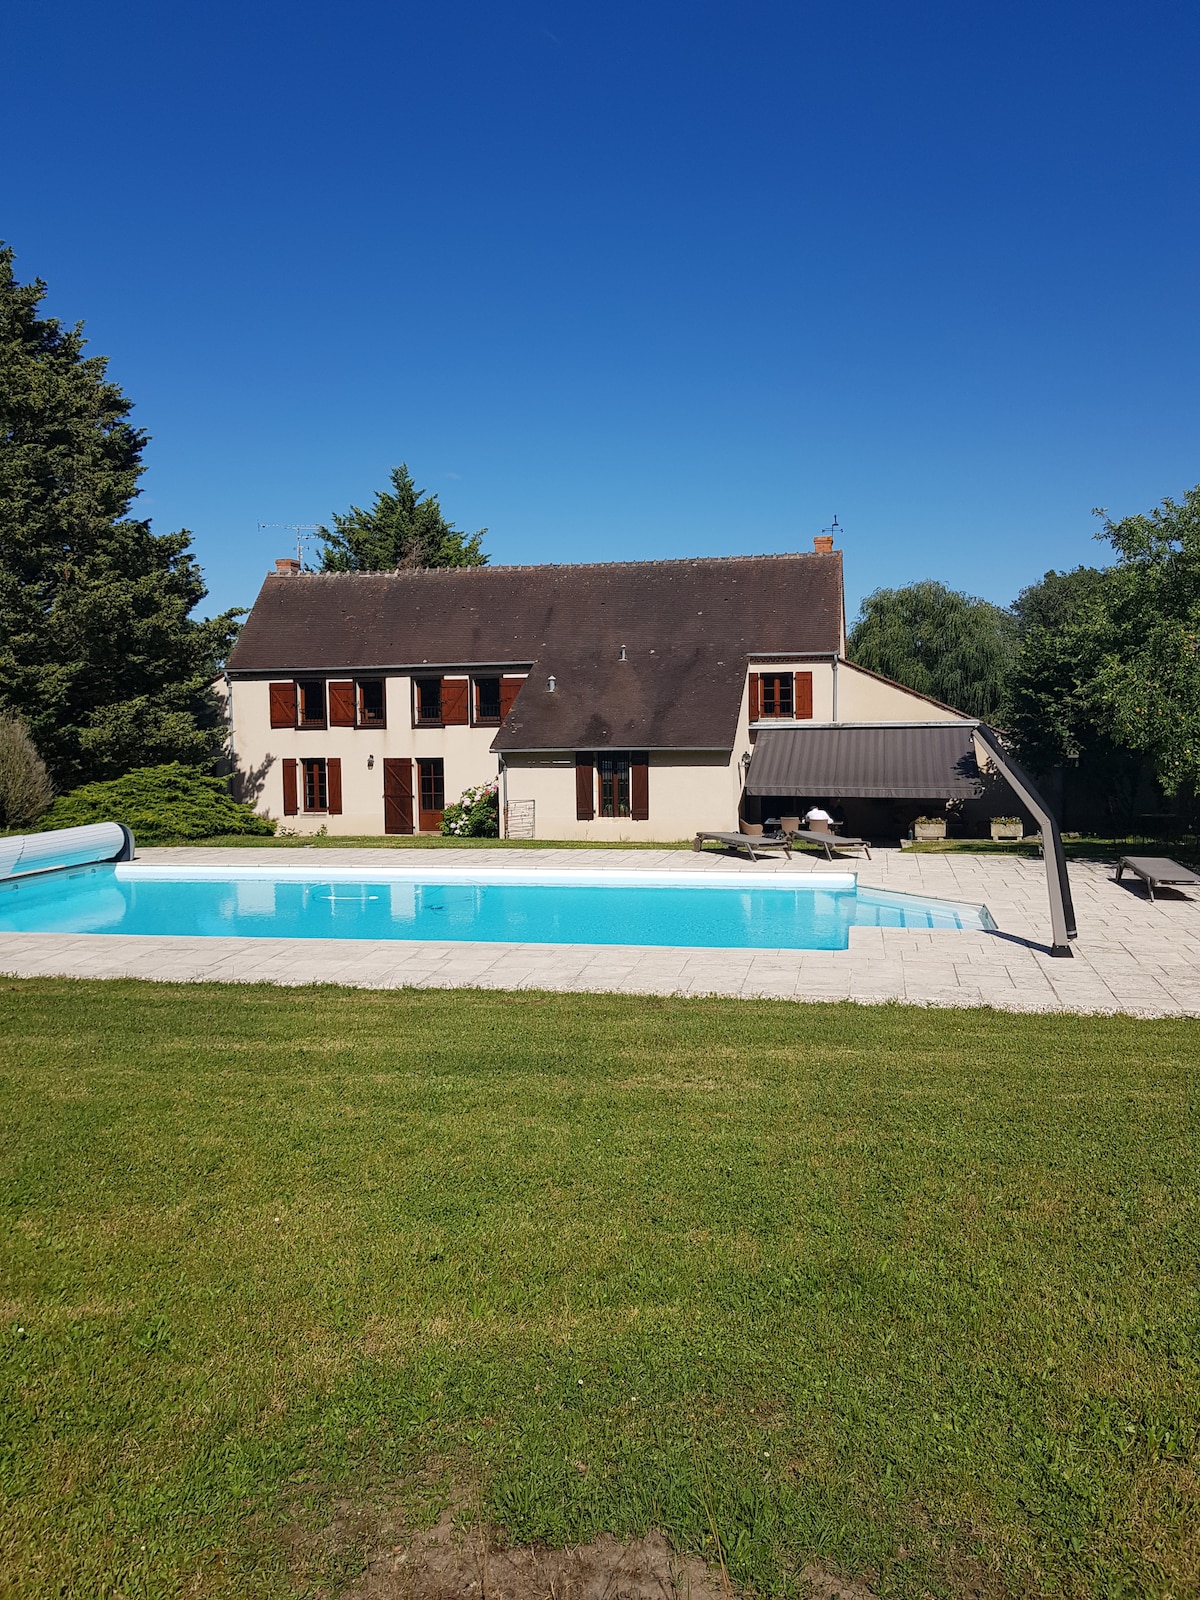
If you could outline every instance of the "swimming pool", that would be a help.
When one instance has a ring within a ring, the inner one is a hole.
[[[994,929],[987,908],[861,888],[853,873],[733,873],[711,872],[493,871],[292,867],[169,867],[137,862],[107,862],[0,881],[0,933],[35,933],[320,938],[791,949],[845,949],[851,927]]]

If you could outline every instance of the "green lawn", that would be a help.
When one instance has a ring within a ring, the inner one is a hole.
[[[1196,1596],[1199,1586],[1196,1132],[1188,1078],[1200,1053],[1197,1023],[846,1006],[400,991],[0,981],[3,1249],[0,1594],[88,1599],[334,1594],[357,1573],[375,1510],[428,1521],[452,1498],[521,1539],[555,1543],[658,1526],[762,1593],[786,1593],[811,1558],[875,1580],[887,1595]]]

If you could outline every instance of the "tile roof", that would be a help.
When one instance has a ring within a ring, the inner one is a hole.
[[[360,672],[477,666],[530,666],[531,676],[493,743],[497,750],[600,748],[730,749],[734,740],[748,656],[773,653],[832,654],[842,646],[843,610],[841,552],[635,562],[398,571],[394,573],[269,575],[229,659],[230,674]],[[545,689],[552,674],[556,692]]]

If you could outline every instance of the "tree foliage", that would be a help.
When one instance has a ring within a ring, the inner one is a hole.
[[[847,655],[852,661],[973,716],[990,721],[999,717],[1015,646],[1016,628],[1012,613],[1004,609],[929,580],[894,589],[881,588],[864,598],[858,619],[847,639]]]
[[[207,592],[186,531],[156,536],[147,521],[129,517],[148,436],[130,423],[131,402],[107,379],[105,358],[85,356],[81,324],[71,329],[38,314],[46,285],[15,281],[12,250],[0,247],[0,710],[22,716],[59,787],[116,774],[148,761],[207,762],[223,740],[219,707],[208,686],[237,629],[233,611],[203,622],[189,615]]]
[[[481,550],[486,528],[468,536],[445,520],[437,496],[417,489],[405,463],[391,471],[392,491],[379,491],[370,511],[353,505],[347,515],[334,514],[334,528],[320,527],[318,533],[323,543],[321,565],[324,572],[389,571],[405,568],[486,566],[489,557]]]
[[[0,717],[0,828],[12,830],[27,827],[47,810],[54,798],[54,789],[47,770],[21,719],[12,717]]]
[[[1091,767],[1101,786],[1121,775],[1132,757],[1147,757],[1165,794],[1195,793],[1200,783],[1200,488],[1195,488],[1179,504],[1167,498],[1157,510],[1113,522],[1105,516],[1101,537],[1115,548],[1119,560],[1110,568],[1047,573],[1041,584],[1023,592],[1015,605],[1021,636],[1010,691],[1010,722],[1029,760],[1041,770],[1069,759]]]
[[[273,835],[276,823],[257,814],[250,806],[232,800],[224,780],[204,775],[178,762],[130,772],[118,779],[85,785],[57,799],[41,823],[43,829],[72,827],[100,821],[122,821],[133,831],[136,840],[147,845],[241,834]]]
[[[1200,488],[1187,491],[1181,504],[1166,498],[1157,509],[1114,522],[1105,516],[1102,535],[1119,554],[1107,599],[1112,638],[1097,672],[1098,692],[1106,708],[1109,727],[1117,740],[1152,757],[1160,784],[1168,796],[1200,788]]]

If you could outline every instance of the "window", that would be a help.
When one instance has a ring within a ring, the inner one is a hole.
[[[442,680],[438,678],[416,680],[416,719],[418,724],[441,725],[442,719]]]
[[[630,813],[630,760],[627,754],[601,753],[597,759],[597,769],[599,781],[599,816],[607,818],[628,817]]]
[[[325,728],[326,722],[325,683],[320,680],[298,681],[299,719],[301,727],[316,727]]]
[[[304,810],[308,812],[324,812],[328,810],[327,762],[323,759],[306,759],[302,762],[303,776]]]
[[[474,679],[475,695],[475,711],[474,720],[477,725],[499,724],[501,717],[501,680],[499,676],[493,677],[482,677]]]
[[[358,726],[384,726],[386,721],[384,682],[380,680],[360,680],[357,685],[358,697]]]
[[[419,761],[420,793],[420,806],[423,811],[444,811],[444,767],[442,759],[432,759]]]
[[[793,673],[761,674],[761,714],[762,718],[775,717],[791,719],[794,715]]]
[[[436,832],[440,830],[444,808],[444,762],[440,759],[422,759],[418,761],[418,829],[422,832]]]

